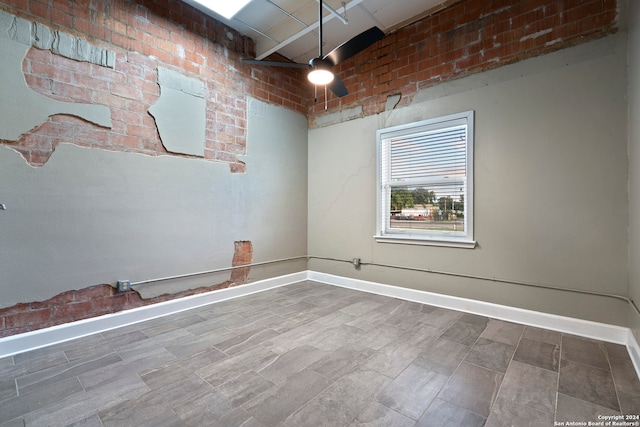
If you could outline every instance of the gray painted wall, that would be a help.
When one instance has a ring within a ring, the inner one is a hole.
[[[417,95],[410,106],[373,116],[310,130],[309,136],[309,255],[350,260],[358,256],[366,263],[388,264],[608,294],[627,296],[627,174],[626,35],[618,35],[427,89]],[[479,246],[474,250],[375,243],[376,175],[375,131],[380,128],[468,110],[475,110],[475,237]],[[413,288],[615,324],[627,324],[628,304],[618,299],[505,283],[365,265],[359,271],[347,263],[312,259],[309,269]]]
[[[629,73],[629,85],[628,89],[629,105],[629,217],[630,224],[629,233],[629,292],[630,298],[640,304],[640,161],[640,3],[636,1],[629,1],[629,47],[628,51]],[[630,325],[635,335],[636,340],[640,342],[640,315],[632,310],[630,316]]]
[[[306,254],[307,146],[307,122],[303,116],[285,109],[249,99],[248,111],[247,173],[231,175],[228,164],[169,156],[153,157],[137,154],[88,149],[70,145],[60,145],[42,168],[32,168],[9,146],[0,146],[0,203],[7,205],[5,210],[0,210],[0,281],[2,288],[0,307],[7,307],[19,302],[41,301],[64,291],[127,279],[135,281],[231,266],[235,240],[252,240],[255,263]],[[220,275],[202,277],[197,280],[139,286],[143,295],[150,296],[205,284],[215,284],[230,278],[227,272]],[[258,269],[250,277],[257,278],[306,269],[306,262]]]

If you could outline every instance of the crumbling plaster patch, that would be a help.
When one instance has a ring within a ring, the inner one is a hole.
[[[115,68],[115,53],[91,44],[85,40],[50,28],[42,24],[28,21],[0,10],[0,37],[6,38],[28,46],[33,46],[40,49],[49,50],[56,54],[72,59],[111,68]]]
[[[351,108],[319,115],[316,118],[316,127],[323,127],[363,117],[363,107],[360,105]]]
[[[52,99],[35,92],[27,86],[21,67],[22,62],[30,46],[49,49],[53,52],[72,58],[96,63],[93,59],[99,60],[107,65],[114,62],[113,54],[91,47],[87,42],[0,11],[0,50],[2,57],[0,68],[0,105],[0,139],[15,141],[23,134],[44,122],[50,116],[56,114],[67,114],[76,116],[103,127],[112,127],[110,110],[106,106],[64,102]]]
[[[204,158],[206,123],[206,101],[204,97],[204,83],[196,79],[190,78],[173,71],[160,67],[158,67],[158,79],[161,95],[155,104],[149,109],[149,113],[154,117],[162,143],[169,152],[199,156]]]

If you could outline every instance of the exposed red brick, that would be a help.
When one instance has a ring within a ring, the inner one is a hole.
[[[238,241],[234,243],[234,254],[232,262],[232,266],[235,267],[250,264],[252,261],[253,249],[251,241]],[[250,267],[246,268],[237,268],[232,271],[230,281],[234,283],[245,283],[249,277]]]
[[[31,309],[51,308],[52,307],[72,303],[76,300],[76,291],[72,290],[57,295],[45,301],[39,302],[35,302],[31,303]]]
[[[85,301],[94,300],[101,298],[109,297],[113,296],[116,292],[114,288],[108,285],[104,284],[75,291],[76,301]]]
[[[410,97],[421,88],[474,73],[491,69],[617,32],[617,2],[613,0],[463,0],[420,21],[396,31],[357,56],[342,63],[336,70],[350,92],[358,92],[358,97],[333,98],[337,102],[329,102],[329,111],[362,105],[364,114],[378,114],[385,106],[383,99],[401,89],[404,97]],[[315,115],[325,113],[323,103],[309,103],[310,124],[314,125]]]
[[[120,311],[126,308],[128,299],[126,294],[119,294],[113,291],[112,295],[106,296],[101,298],[91,299],[91,307],[85,315],[91,313],[112,313]],[[108,286],[107,284],[102,286]]]
[[[29,310],[31,306],[31,303],[18,303],[18,304],[0,309],[0,317],[3,317],[7,315],[12,314],[24,312]]]
[[[87,314],[92,312],[93,307],[91,301],[84,301],[80,302],[74,302],[61,305],[53,306],[53,319],[67,319],[76,320],[80,318],[84,318]]]
[[[106,105],[111,109],[113,128],[105,129],[75,117],[55,115],[16,141],[0,141],[13,147],[33,166],[44,165],[58,144],[65,142],[87,147],[141,153],[151,155],[166,154],[147,109],[158,99],[157,67],[161,66],[175,69],[205,82],[207,103],[206,160],[227,162],[232,173],[245,173],[246,165],[237,158],[246,151],[246,110],[247,96],[278,104],[309,116],[312,126],[316,115],[341,109],[362,106],[364,116],[376,114],[384,110],[388,95],[403,94],[399,105],[407,105],[421,88],[564,48],[617,32],[618,1],[612,0],[464,0],[389,35],[363,52],[335,67],[351,94],[340,99],[330,95],[325,105],[323,93],[318,93],[318,102],[313,102],[315,90],[307,84],[303,70],[248,66],[239,62],[240,57],[255,54],[254,42],[177,0],[126,2],[71,0],[32,1],[6,1],[4,10],[72,34],[79,34],[90,42],[114,51],[116,55],[116,68],[112,69],[70,59],[34,48],[30,48],[22,65],[26,82],[32,89],[49,97]],[[47,301],[22,304],[0,310],[0,337],[67,321],[149,304],[177,297],[173,295],[143,301],[135,291],[117,295],[108,284],[82,290],[66,292]],[[250,269],[246,267],[233,270],[230,281],[179,294],[184,295],[226,287],[247,281]],[[236,242],[232,266],[242,266],[252,263],[251,242]],[[277,54],[268,59],[283,59]]]
[[[2,338],[14,335],[28,332],[32,330],[30,327],[23,326],[18,328],[6,329],[0,330],[0,338]]]
[[[20,303],[10,307],[0,309],[0,337],[8,336],[44,328],[63,323],[80,320],[148,305],[183,297],[225,288],[246,283],[249,277],[250,267],[232,269],[230,280],[224,282],[171,294],[162,295],[148,299],[143,299],[136,291],[132,290],[120,294],[111,286],[105,284],[88,287],[83,289],[64,292],[42,302]],[[236,241],[234,245],[233,267],[248,265],[252,263],[253,248],[251,241]]]
[[[40,308],[42,309],[32,310],[31,309],[17,313],[5,315],[5,320],[6,328],[11,329],[23,327],[30,327],[36,325],[41,324],[50,320],[52,316],[52,310],[49,308]]]

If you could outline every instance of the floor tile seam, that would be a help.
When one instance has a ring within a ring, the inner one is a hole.
[[[14,383],[15,391],[15,395],[2,399],[0,399],[0,405],[1,405],[7,401],[14,399],[20,396],[19,394],[19,390],[18,385],[16,379],[13,379]]]
[[[92,415],[90,415],[90,416],[85,419],[87,419],[91,418],[94,414],[100,425],[100,427],[105,427],[104,423],[99,413],[101,411],[97,411]]]
[[[553,411],[554,412],[549,412],[543,411],[539,409],[538,408],[528,404],[519,402],[512,402],[516,405],[532,410],[541,414],[553,416],[555,421],[556,407],[557,409],[557,401]],[[556,397],[556,402],[557,400],[557,390],[555,393]],[[495,398],[496,402],[499,399]]]
[[[571,334],[561,333],[561,340],[559,354],[559,362],[563,360],[569,361],[573,363],[577,363],[586,366],[592,367],[597,369],[604,370],[603,368],[578,361],[573,360],[565,357],[564,353],[566,352],[565,343],[565,338],[573,338],[584,341],[600,345],[602,342],[598,340],[595,340],[581,337],[577,337]],[[613,379],[613,376],[609,359],[605,350],[604,352],[605,358],[609,367],[608,371]]]
[[[537,327],[524,324],[520,324],[525,327],[524,328],[519,342],[519,344],[522,339],[526,339],[540,343],[545,344],[561,347],[562,340],[557,344],[528,336],[524,336],[525,333],[528,327],[529,328],[540,329],[545,331],[556,332],[552,330],[543,328],[544,327]],[[556,333],[558,333],[562,335],[564,333],[558,332]]]
[[[440,390],[436,398],[438,398],[441,392],[446,386],[453,377],[463,363],[467,363],[470,365],[485,369],[498,374],[502,376],[500,384],[490,405],[487,417],[483,416],[485,415],[478,414],[467,408],[463,408],[464,410],[475,414],[482,417],[484,419],[488,419],[492,412],[495,404],[502,389],[504,385],[504,379],[506,376],[506,371],[503,373],[481,366],[472,363],[465,360],[469,353],[470,353],[473,346],[468,346],[469,349],[461,361],[456,368],[449,377],[446,382]],[[442,398],[441,399],[460,408],[460,406],[446,399]],[[507,366],[507,370],[511,363],[511,361]]]
[[[480,414],[477,414],[488,420],[491,415],[493,411],[497,401],[501,394],[501,392],[504,386],[505,381],[504,380],[506,376],[506,371],[503,375],[502,379],[494,398],[493,399],[489,407],[488,413],[486,417]],[[454,402],[450,402],[448,403],[452,403]]]
[[[338,381],[332,381],[329,385],[317,393],[297,408],[292,412],[288,414],[285,418],[278,423],[277,426],[281,426],[284,423],[289,419],[295,416],[297,413],[302,411],[323,393],[333,386]],[[358,416],[356,415],[353,419],[349,420],[344,426],[348,426]]]
[[[314,370],[310,370],[326,379],[327,383],[326,387],[322,388],[318,392],[311,396],[286,417],[277,425],[279,425],[285,420],[306,406],[310,402],[335,384],[338,380],[334,380]],[[255,396],[246,402],[238,406],[249,413],[253,418],[255,418],[254,414],[246,410],[250,407],[252,402],[268,392],[271,389],[284,386],[287,381],[290,377],[288,377],[280,383],[276,383],[270,380],[263,376],[259,372],[253,371],[266,380],[271,382],[275,385]],[[300,371],[293,375],[298,374],[303,371]]]
[[[582,365],[580,366],[596,369],[603,372],[607,373],[613,380],[613,376],[612,371],[608,370],[595,366],[569,359],[563,358],[559,358],[559,362],[569,362],[575,364]],[[559,367],[560,367],[560,363],[559,363]]]
[[[79,375],[75,377],[79,383],[84,393],[88,393],[87,387],[85,385],[80,377],[80,375]]]
[[[444,384],[440,388],[430,404],[425,409],[418,420],[419,420],[433,403],[437,399],[439,398],[444,401],[455,406],[480,416],[484,419],[488,418],[469,410],[470,409],[463,408],[456,404],[440,396],[442,392],[447,386],[466,358],[470,352],[472,347],[470,346],[466,346],[468,348],[467,352],[463,356],[458,364],[448,377]],[[410,365],[414,363],[419,356],[418,354],[401,373]],[[464,346],[463,344],[452,341],[445,338],[439,338],[447,341],[456,343]],[[424,368],[436,374],[441,374],[438,372],[428,368]],[[492,402],[491,407],[492,407],[494,402]],[[503,380],[501,384],[502,387]],[[496,393],[497,398],[498,393]],[[503,378],[504,380],[504,373]]]
[[[521,360],[515,360],[515,359],[511,361],[514,362],[525,364],[532,367],[542,369],[549,372],[559,375],[560,364],[560,360],[558,363],[558,369],[557,371],[540,366]]]
[[[526,330],[526,326],[522,325],[520,326],[523,326],[522,330],[516,344],[515,343],[516,352],[524,336],[525,330]],[[513,354],[510,362],[513,361]],[[515,356],[515,352],[514,350],[514,354]]]
[[[175,411],[173,407],[168,407],[169,410],[176,418],[177,419],[181,421],[181,425],[185,427],[187,427],[187,424],[185,420]],[[102,419],[101,422],[102,424]]]
[[[230,354],[226,352],[236,347],[246,343],[252,338],[259,333],[258,331],[245,339],[228,347],[223,349],[217,346],[218,345],[223,344],[226,340],[222,342],[214,344],[210,347],[219,351],[229,357],[233,357],[233,356],[252,349],[261,343],[256,343],[255,345],[251,346],[244,350],[234,354]],[[238,338],[242,335],[240,334],[236,334],[236,337],[230,338],[228,339]],[[267,329],[260,330],[261,332]]]
[[[616,410],[600,404],[601,403],[596,403],[582,399],[582,398],[558,391],[557,392],[556,394],[558,398],[561,394],[562,395],[569,398],[577,400],[584,403],[588,405],[591,405],[599,407],[609,411],[617,412],[619,414],[623,414],[622,409],[621,407],[620,410],[616,411]],[[557,407],[556,409],[556,414],[557,412]]]
[[[622,413],[623,407],[621,397],[620,399],[621,391],[617,383],[615,375],[613,373],[613,369],[610,361],[608,355],[607,356],[607,361],[609,365],[610,371],[609,371],[611,376],[614,387],[614,390],[616,394],[616,400],[620,409],[619,413]]]
[[[416,423],[423,417],[426,412],[433,404],[433,403],[437,398],[437,396],[433,398],[429,404],[420,414],[416,419],[411,415],[405,414],[396,409],[390,407],[386,405],[378,400],[378,392],[373,396],[372,401],[397,414],[404,417],[408,418]],[[356,419],[359,417],[357,416],[354,418]],[[384,389],[380,391],[382,392],[384,390]]]
[[[505,376],[506,375],[506,371],[504,372],[499,371],[495,369],[472,362],[465,359],[462,359],[464,360],[460,363],[464,362],[468,363],[470,365],[488,370],[495,373]],[[508,366],[507,364],[507,370],[508,368],[509,364]]]
[[[59,404],[79,394],[88,394],[83,384],[80,381],[78,376],[66,378],[62,381],[67,381],[75,378],[80,385],[83,390],[74,391],[73,393],[66,395],[60,400],[56,400],[53,404],[54,405]],[[2,421],[2,423],[15,420],[19,418],[24,418],[33,413],[39,411],[43,410],[47,407],[52,405],[52,404],[47,404],[41,406],[37,405],[33,408],[32,408],[27,412],[21,414],[9,420]],[[22,397],[27,397],[31,393],[27,393]],[[18,398],[21,396],[17,396],[14,398]]]
[[[447,384],[449,380],[455,373],[466,359],[467,357],[470,353],[472,349],[472,346],[467,346],[458,342],[450,340],[446,338],[442,337],[442,333],[437,339],[441,339],[450,342],[461,345],[468,348],[467,352],[465,353],[458,364],[449,376],[449,379],[447,380]],[[416,360],[416,359],[421,356],[419,354],[412,362]]]
[[[506,368],[504,373],[501,374],[506,377],[506,374],[514,360],[514,357],[516,353],[521,340],[524,334],[524,327],[523,329],[518,340],[518,343],[514,346],[514,350],[510,357]],[[478,337],[478,341],[481,338],[482,334]],[[471,345],[469,352],[471,352],[472,347]],[[512,344],[508,344],[499,342],[503,344],[510,345]],[[491,340],[498,343],[499,341]],[[465,355],[465,359],[466,357],[468,355]],[[502,383],[501,386],[502,388]]]
[[[616,401],[618,405],[617,412],[622,413],[622,407],[620,404],[619,393],[617,388],[615,382],[612,372],[607,371],[596,367],[578,362],[573,361],[566,359],[561,359],[559,364],[558,377],[558,385],[556,394],[560,393],[559,383],[560,379],[560,369],[562,361],[569,362],[580,365],[585,367],[590,368],[596,369],[602,372],[609,374],[610,377],[614,386],[614,391],[616,395]],[[604,407],[608,409],[616,411],[616,409],[602,404],[593,402],[591,401],[587,401],[577,396],[565,393],[561,393],[590,404],[595,404],[595,405]]]
[[[376,356],[380,350],[376,350],[362,345],[356,342],[360,340],[356,340],[353,342],[355,343],[366,349],[368,349],[372,350],[372,352],[370,356],[358,363],[347,373],[342,375],[343,376],[354,371],[356,369],[361,368],[366,366],[369,361],[370,360]],[[339,350],[342,346],[341,347],[335,350],[334,352]],[[349,343],[349,344],[353,344],[354,343]],[[381,374],[385,376],[387,375]]]
[[[84,364],[84,363],[72,366],[67,367],[63,370],[52,375],[46,376],[42,378],[38,381],[21,387],[19,384],[19,380],[32,374],[29,374],[15,378],[16,382],[19,389],[27,389],[35,387],[39,384],[43,382],[51,380],[61,376],[63,377],[50,383],[52,384],[61,381],[63,381],[73,377],[74,376],[66,377],[65,378],[64,374],[75,368]],[[57,365],[50,368],[54,368],[61,365]],[[41,372],[40,370],[35,372]],[[85,362],[86,363],[90,362]]]
[[[494,399],[489,410],[489,414],[485,417],[485,416],[477,413],[470,409],[462,407],[458,404],[440,396],[440,392],[443,390],[448,382],[448,380],[436,396],[434,398],[429,406],[430,407],[437,398],[460,409],[467,412],[478,416],[486,420],[488,419],[492,412],[494,404],[497,399],[498,393],[496,393],[496,399]]]
[[[554,415],[553,413],[554,418],[554,422],[557,421],[558,411],[559,388],[560,384],[560,372],[562,357],[562,338],[560,342],[560,347],[558,353],[558,368],[556,380],[555,391],[555,400]]]
[[[252,369],[245,372],[239,376],[232,380],[224,383],[216,387],[214,387],[212,391],[217,391],[221,393],[231,404],[234,394],[229,394],[222,388],[226,385],[234,381],[238,381],[244,376],[248,374],[256,374],[262,379],[266,381],[271,384],[270,386],[252,398],[248,401],[236,406],[231,405],[232,409],[240,408],[247,403],[265,393],[275,387],[282,385],[284,383],[278,383],[263,376],[259,373]]]
[[[560,363],[561,357],[562,345],[561,347],[562,340],[560,344],[554,344],[543,341],[538,340],[523,336],[527,328],[525,327],[518,342],[516,346],[516,350],[512,356],[511,360],[508,366],[511,366],[511,363],[514,361],[547,370],[548,371],[557,373],[559,378]],[[526,361],[516,360],[514,359],[520,345],[523,339],[527,339],[533,341],[544,344],[546,344],[558,347],[558,370],[556,371],[551,370],[544,367],[535,365]]]
[[[585,366],[591,367],[610,373],[612,376],[612,372],[610,363],[607,363],[608,368],[605,368],[591,364],[576,360],[569,358],[565,357],[563,358],[559,358],[559,360],[563,360],[579,364]]]
[[[531,366],[536,369],[541,369],[547,372],[554,374],[556,379],[554,388],[553,388],[555,396],[556,403],[554,404],[554,408],[553,413],[541,411],[533,406],[522,403],[519,405],[529,408],[534,409],[542,413],[548,413],[555,416],[555,413],[557,409],[557,397],[559,386],[560,377],[559,372],[553,371],[537,366],[529,364],[525,362],[516,361],[516,362],[525,364]]]
[[[197,369],[193,371],[190,372],[197,377],[211,387],[214,391],[228,382],[233,380],[239,377],[235,377],[218,385],[217,386],[211,383],[205,378],[201,375],[197,373]],[[240,376],[244,374],[243,372]]]

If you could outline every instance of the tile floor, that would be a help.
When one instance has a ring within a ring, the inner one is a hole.
[[[603,416],[640,415],[640,385],[625,347],[464,313],[311,282],[302,282],[10,357],[0,360],[0,427],[13,426],[267,426],[533,426],[567,425],[569,421],[600,422]]]

